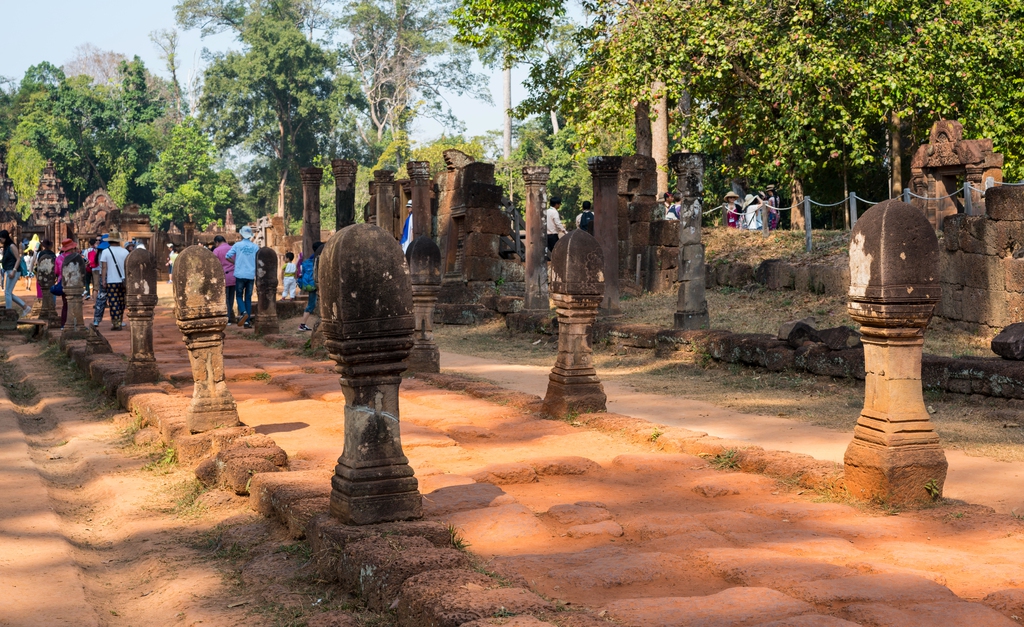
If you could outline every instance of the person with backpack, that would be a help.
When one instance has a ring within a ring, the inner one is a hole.
[[[303,261],[301,266],[302,270],[298,283],[300,288],[309,294],[309,300],[305,309],[302,321],[299,326],[299,331],[313,331],[312,327],[307,325],[311,316],[316,315],[318,302],[317,284],[318,264],[320,253],[324,245],[318,241],[313,244],[313,254],[308,258]]]
[[[2,257],[0,257],[0,265],[5,280],[4,289],[6,309],[12,309],[13,304],[17,303],[23,310],[22,317],[26,317],[31,310],[22,299],[13,293],[19,277],[22,260],[19,247],[7,230],[0,230],[0,249],[2,249]]]
[[[101,268],[100,274],[103,290],[106,296],[105,300],[109,303],[110,313],[112,325],[111,330],[116,331],[122,330],[123,316],[126,302],[125,279],[125,262],[129,254],[127,250],[121,246],[121,242],[119,236],[113,236],[108,239],[109,246],[98,255]],[[94,327],[98,326],[98,322],[94,321]]]
[[[93,283],[95,288],[94,313],[92,327],[98,327],[103,318],[104,312],[107,306],[107,296],[101,274],[100,258],[103,252],[109,248],[109,234],[103,233],[96,245],[94,253],[88,262],[93,279]]]
[[[678,191],[672,194],[672,202],[668,207],[666,211],[665,218],[667,220],[679,220],[682,209],[682,193]]]
[[[594,214],[592,208],[592,204],[589,200],[582,203],[582,212],[577,226],[592,235],[594,231]]]
[[[234,244],[226,254],[225,259],[234,263],[234,273],[236,292],[236,299],[239,311],[237,323],[247,329],[252,327],[251,315],[252,317],[251,305],[254,282],[256,271],[256,257],[259,247],[251,241],[254,235],[251,227],[247,225],[238,230],[242,240]]]
[[[92,276],[90,260],[93,257],[95,252],[96,238],[90,238],[88,241],[88,248],[81,252],[81,254],[89,270],[84,278],[84,282],[83,301],[91,299],[92,293]]]
[[[63,290],[62,275],[62,271],[65,261],[72,256],[78,253],[78,247],[76,242],[71,239],[64,239],[61,244],[61,251],[55,260],[55,283],[51,291],[55,296],[59,295],[62,301],[61,318],[60,316],[62,330],[65,325],[67,317],[68,307],[66,296]]]
[[[225,293],[228,316],[228,325],[234,324],[236,320],[235,310],[236,290],[236,279],[234,273],[235,266],[233,262],[227,259],[227,254],[231,249],[231,245],[226,242],[226,238],[220,235],[216,235],[213,242],[214,246],[212,251],[221,263],[225,278]]]

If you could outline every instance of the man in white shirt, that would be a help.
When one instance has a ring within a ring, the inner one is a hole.
[[[547,241],[547,246],[548,252],[552,251],[560,236],[565,234],[566,230],[562,222],[559,211],[560,207],[562,203],[561,198],[556,196],[551,198],[550,207],[544,211],[544,218]]]
[[[110,247],[100,252],[99,259],[100,273],[103,289],[106,293],[112,324],[112,330],[121,331],[126,300],[125,283],[125,261],[130,253],[121,246],[120,238],[115,235],[111,235],[108,241]],[[98,326],[98,321],[94,321],[94,326]]]

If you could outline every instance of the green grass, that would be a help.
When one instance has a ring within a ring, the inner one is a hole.
[[[172,447],[166,447],[162,452],[156,454],[151,462],[143,466],[143,470],[158,472],[162,474],[166,474],[172,472],[175,468],[177,464],[177,455],[176,450]]]

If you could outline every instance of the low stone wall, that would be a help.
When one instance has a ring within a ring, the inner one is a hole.
[[[848,265],[812,264],[794,264],[776,259],[764,261],[756,267],[743,262],[713,263],[706,264],[706,287],[723,286],[742,288],[752,284],[759,284],[773,290],[787,289],[833,296],[849,294],[850,275]]]

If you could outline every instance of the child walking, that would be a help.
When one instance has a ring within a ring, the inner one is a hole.
[[[294,300],[297,288],[297,277],[296,279],[297,267],[294,261],[295,257],[294,252],[287,252],[285,256],[286,264],[283,273],[283,300]]]

